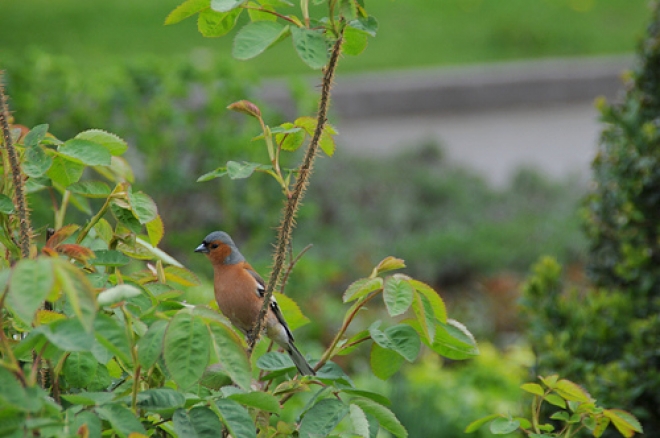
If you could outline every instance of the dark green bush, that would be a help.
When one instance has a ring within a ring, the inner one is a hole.
[[[605,125],[598,154],[594,161],[594,189],[587,199],[585,213],[587,234],[590,244],[589,270],[596,288],[582,291],[561,285],[558,265],[547,260],[538,265],[525,290],[525,304],[531,326],[530,338],[538,351],[540,373],[555,372],[584,384],[602,404],[622,406],[632,411],[642,422],[646,431],[652,434],[660,429],[660,320],[658,316],[660,309],[660,121],[660,14],[658,2],[654,2],[653,20],[640,50],[639,64],[633,73],[622,102],[609,106],[603,104],[602,112]]]

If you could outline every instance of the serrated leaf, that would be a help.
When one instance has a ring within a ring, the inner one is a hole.
[[[436,325],[436,318],[432,307],[426,296],[418,292],[414,292],[412,307],[418,322],[428,343],[431,344],[434,342]]]
[[[569,401],[588,402],[592,400],[590,395],[585,389],[574,383],[570,381],[565,379],[561,379],[555,384],[554,391],[558,393],[561,397]]]
[[[337,133],[335,129],[330,124],[326,124],[321,134],[319,141],[319,146],[324,153],[329,157],[333,156],[336,149],[336,144],[333,136]]]
[[[97,341],[104,347],[111,352],[121,361],[126,364],[132,364],[130,343],[126,331],[122,325],[111,317],[103,313],[98,314],[94,322],[94,334]]]
[[[521,384],[521,389],[532,394],[543,396],[545,393],[544,389],[538,384],[532,383],[526,383],[522,385]]]
[[[54,157],[51,165],[46,174],[54,183],[58,184],[64,188],[66,188],[70,185],[78,181],[81,177],[85,166],[82,164],[68,160],[59,155]]]
[[[605,409],[602,414],[610,420],[615,427],[624,437],[628,438],[633,436],[635,432],[642,433],[643,431],[642,427],[638,420],[631,413],[618,409]]]
[[[555,386],[558,380],[558,376],[556,375],[549,375],[551,376],[543,377],[539,377],[539,378],[549,389],[553,389]]]
[[[256,391],[257,392],[241,393],[237,393],[229,396],[228,398],[246,406],[256,408],[261,410],[279,415],[281,408],[278,399],[272,395],[268,393]]]
[[[145,229],[146,228],[150,243],[155,247],[158,246],[164,235],[164,225],[162,220],[159,215],[152,220],[146,223]]]
[[[472,433],[476,431],[484,425],[490,422],[495,419],[500,417],[500,415],[498,414],[493,414],[486,416],[476,420],[469,424],[464,431],[466,433]]]
[[[510,433],[518,429],[520,425],[518,421],[511,419],[501,417],[496,419],[491,422],[489,428],[492,433],[497,435],[501,435]]]
[[[235,38],[232,52],[234,57],[240,60],[246,60],[257,56],[281,39],[289,31],[289,27],[276,22],[264,21],[248,23],[247,25],[240,29]]]
[[[409,283],[414,287],[416,291],[424,295],[430,304],[434,314],[438,321],[445,323],[447,322],[447,313],[445,303],[437,292],[430,286],[420,281],[410,278]]]
[[[473,336],[471,336],[465,327],[452,320],[448,320],[447,324],[438,322],[436,326],[436,333],[434,343],[430,346],[434,351],[442,356],[455,360],[464,360],[475,356],[479,354],[478,348]]]
[[[14,315],[16,317],[26,325],[31,325],[36,311],[40,307],[53,288],[55,279],[52,259],[47,257],[40,257],[34,260],[24,259],[19,261],[12,270],[8,294],[6,298],[6,303]]]
[[[3,194],[0,194],[0,213],[6,214],[10,214],[14,213],[15,209],[12,199],[7,196]]]
[[[71,160],[80,163],[91,166],[109,166],[111,163],[111,154],[106,148],[99,144],[91,141],[77,138],[75,138],[65,142],[63,145],[58,148],[58,154],[62,155]]]
[[[346,290],[343,295],[343,301],[344,303],[359,299],[365,296],[374,291],[381,289],[383,286],[383,279],[379,277],[374,278],[366,278],[360,279],[352,283]]]
[[[210,0],[187,0],[178,6],[172,11],[168,15],[165,20],[164,24],[167,25],[175,24],[201,11],[202,10],[210,7]]]
[[[121,284],[105,290],[98,295],[97,301],[100,306],[110,306],[141,295],[142,291],[136,287],[128,284]]]
[[[107,198],[111,193],[110,187],[103,182],[97,181],[85,181],[83,182],[79,182],[72,184],[68,187],[68,190],[73,193],[78,194],[85,197],[92,198]]]
[[[324,437],[329,435],[339,423],[349,412],[349,407],[340,401],[335,399],[324,399],[315,403],[305,414],[300,424],[299,435],[302,438],[310,438],[320,436]]]
[[[305,64],[314,69],[319,69],[325,66],[329,59],[328,44],[324,34],[320,31],[305,28],[293,27],[291,30],[294,47],[299,56]]]
[[[23,140],[24,146],[29,147],[33,147],[38,145],[45,137],[47,133],[49,128],[49,124],[41,124],[32,128],[25,136]]]
[[[115,199],[110,206],[110,210],[117,221],[134,233],[139,234],[142,228],[142,227],[139,221],[135,216],[132,210],[125,208],[118,203]]]
[[[370,433],[369,422],[363,410],[357,405],[351,404],[349,407],[349,412],[353,429],[354,434],[361,438],[370,438],[371,434]]]
[[[200,319],[185,311],[180,311],[170,321],[166,330],[164,340],[164,349],[163,353],[167,367],[174,381],[182,388],[188,388],[199,381],[208,363],[211,343],[211,337],[205,325]]]
[[[8,409],[16,415],[16,410],[27,412],[34,412],[39,410],[42,405],[41,400],[33,398],[21,384],[14,374],[5,368],[0,366],[0,400],[3,406],[12,407]]]
[[[227,12],[233,10],[241,5],[247,1],[245,0],[211,0],[211,7],[214,11],[223,12]]]
[[[368,17],[361,17],[355,20],[351,20],[348,25],[353,28],[365,32],[371,36],[375,36],[378,29],[378,22],[374,17],[370,16]]]
[[[98,363],[94,357],[90,352],[71,352],[66,359],[62,370],[68,384],[73,387],[78,388],[86,388],[94,377]]]
[[[172,410],[183,407],[185,405],[186,399],[183,394],[170,388],[152,388],[137,393],[137,407],[146,411],[159,413],[160,412]]]
[[[137,344],[138,362],[146,369],[151,368],[156,362],[163,350],[163,342],[165,331],[167,327],[167,321],[159,320],[152,324],[144,335],[140,339]]]
[[[43,334],[50,342],[61,350],[66,351],[88,351],[92,349],[94,340],[93,336],[84,329],[79,320],[75,319],[62,319],[54,322],[48,325],[43,325],[38,327],[32,332],[34,335]]]
[[[172,282],[184,286],[195,286],[200,284],[199,279],[190,271],[182,267],[176,266],[167,266],[164,270],[166,278],[168,282]]]
[[[392,270],[396,270],[400,269],[405,268],[405,264],[403,260],[390,256],[389,256],[384,259],[373,269],[372,273],[372,277],[374,277],[388,271]]]
[[[274,293],[273,295],[276,299],[279,306],[290,329],[293,331],[309,323],[311,321],[302,312],[297,303],[289,297],[280,293]]]
[[[372,345],[370,356],[370,362],[371,368],[375,376],[382,380],[387,380],[398,371],[403,364],[405,360],[401,355],[392,350],[384,348],[374,342]]]
[[[102,392],[81,392],[79,393],[62,395],[62,398],[66,400],[70,403],[79,405],[88,406],[102,405],[110,402],[114,399],[115,395],[114,393]]]
[[[95,409],[99,416],[110,423],[114,431],[120,436],[124,438],[128,437],[132,433],[137,433],[146,434],[146,431],[138,419],[132,411],[123,405],[113,403],[97,407]]]
[[[233,438],[256,438],[256,431],[254,423],[251,417],[246,409],[235,401],[227,399],[217,399],[215,404],[220,413],[221,419],[227,428]]]
[[[391,401],[386,397],[378,393],[373,392],[369,391],[349,388],[342,388],[341,391],[348,394],[355,396],[359,396],[364,398],[368,398],[382,405],[388,406],[391,405]]]
[[[288,355],[280,352],[268,352],[259,357],[256,363],[257,367],[264,370],[271,371],[278,371],[291,369],[295,367],[294,363]]]
[[[252,175],[256,169],[261,167],[260,163],[245,162],[241,162],[229,161],[227,164],[227,172],[228,176],[232,179],[243,179],[248,177]]]
[[[545,396],[544,400],[553,405],[560,407],[563,409],[567,408],[566,407],[566,401],[562,398],[556,394],[547,394],[549,395]]]
[[[113,237],[114,233],[112,227],[106,219],[102,218],[94,225],[94,229],[96,232],[98,237],[99,237],[107,244],[109,244]],[[96,251],[97,256],[100,251]]]
[[[407,431],[392,412],[386,407],[366,398],[354,398],[349,402],[358,406],[367,414],[376,418],[381,426],[382,427],[390,432],[395,436],[400,438],[404,438],[408,436]]]
[[[62,259],[53,259],[55,276],[58,284],[66,296],[68,302],[75,314],[87,331],[91,331],[93,326],[97,308],[96,297],[94,289],[89,280],[82,271],[67,261]]]
[[[228,12],[220,12],[210,9],[205,9],[199,12],[198,20],[197,24],[199,32],[205,37],[220,37],[225,35],[231,31],[234,28],[243,9],[235,9]]]
[[[128,197],[131,208],[135,216],[141,224],[145,224],[155,219],[158,215],[157,207],[153,199],[142,191],[136,192],[129,190],[128,193]]]
[[[176,436],[190,438],[217,438],[222,428],[222,424],[216,414],[210,409],[206,407],[196,407],[187,412],[183,409],[178,409],[174,414],[172,419]]]
[[[412,303],[414,294],[414,290],[405,277],[395,275],[386,279],[383,288],[383,299],[390,316],[397,316],[406,312]]]
[[[111,250],[99,250],[94,252],[96,257],[91,260],[91,265],[106,266],[110,266],[117,267],[125,265],[131,260],[119,251]]]
[[[227,174],[227,168],[225,167],[220,167],[210,172],[208,172],[200,176],[196,181],[197,182],[204,182],[209,181],[213,179],[221,177]]]
[[[50,155],[46,153],[42,147],[37,145],[26,149],[24,159],[22,163],[22,169],[26,175],[32,178],[37,178],[43,176],[49,169],[53,163],[53,159]]]
[[[129,148],[126,142],[118,136],[112,133],[98,129],[91,129],[82,132],[76,135],[75,139],[87,140],[103,146],[111,155],[116,156],[122,155]]]
[[[225,371],[236,385],[245,390],[250,389],[251,381],[251,367],[245,350],[242,345],[240,340],[234,331],[223,325],[219,324],[210,324],[209,327],[213,342],[212,347],[216,354]]]
[[[37,311],[35,321],[35,325],[46,325],[57,321],[66,319],[66,316],[60,313],[54,311],[41,309]]]
[[[292,128],[284,130],[282,133],[275,134],[275,139],[276,143],[280,145],[281,149],[286,151],[290,151],[292,152],[297,150],[301,147],[304,142],[305,138],[305,133],[302,129],[293,127],[295,125],[288,123]]]

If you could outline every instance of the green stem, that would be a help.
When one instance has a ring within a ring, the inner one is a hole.
[[[55,230],[59,230],[63,225],[71,194],[68,190],[65,190],[63,195],[62,200],[60,207],[57,211],[55,217],[55,227],[54,225]]]
[[[88,223],[79,234],[76,240],[76,243],[79,244],[82,242],[89,232],[96,224],[103,217],[107,211],[110,205],[110,203],[114,197],[111,194],[106,200],[104,204],[94,217],[92,217]]]
[[[319,370],[329,360],[334,356],[334,350],[348,328],[350,324],[358,312],[363,306],[377,295],[383,291],[381,289],[373,292],[357,305],[355,307],[346,317],[340,329],[337,333],[330,346],[326,350],[319,361],[314,368],[315,371]]]

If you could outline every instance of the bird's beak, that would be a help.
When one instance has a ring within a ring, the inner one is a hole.
[[[205,253],[209,253],[209,251],[207,247],[202,243],[194,250],[194,252]]]

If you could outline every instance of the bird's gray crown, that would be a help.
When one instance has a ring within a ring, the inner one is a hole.
[[[230,247],[231,253],[224,259],[224,264],[234,264],[239,263],[245,261],[244,257],[239,250],[230,236],[226,232],[220,231],[214,231],[205,237],[202,243],[207,248],[213,241],[218,241]]]

